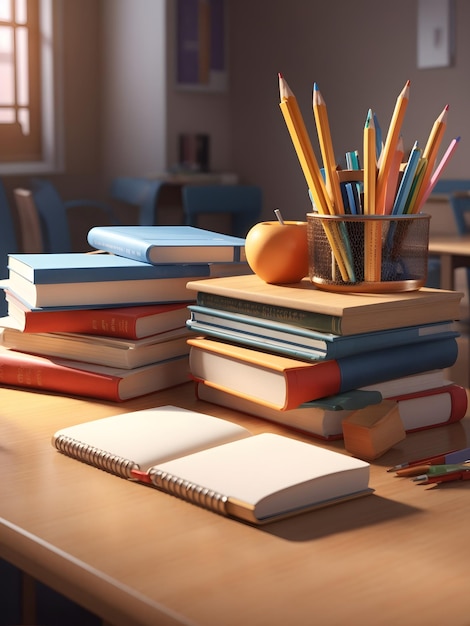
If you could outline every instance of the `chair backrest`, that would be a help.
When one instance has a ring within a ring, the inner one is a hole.
[[[260,220],[262,209],[262,192],[260,187],[255,185],[185,185],[182,190],[183,209],[185,218],[185,224],[197,227],[197,219],[200,214],[223,213],[230,213],[232,218],[232,234],[241,237],[245,237],[250,228]]]
[[[17,188],[13,191],[14,195],[21,234],[21,247],[23,253],[44,253],[44,248],[40,220],[37,208],[32,193],[29,189]]]
[[[11,210],[10,204],[6,195],[3,184],[0,180],[0,279],[8,278],[8,256],[9,254],[18,252],[18,247],[15,227]],[[7,315],[7,306],[3,290],[0,290],[0,316]]]
[[[69,252],[72,250],[69,226],[66,209],[64,204],[53,184],[46,180],[36,178],[32,180],[32,191],[33,197],[39,216],[44,246],[44,250],[49,253],[58,253]]]
[[[110,190],[110,194],[113,199],[139,207],[139,214],[138,221],[139,225],[153,225],[156,223],[155,212],[158,202],[158,198],[163,182],[144,178],[126,177],[119,177],[112,180]]]
[[[457,192],[451,195],[449,199],[454,215],[455,220],[457,225],[458,233],[462,235],[470,232],[470,189],[466,191]]]

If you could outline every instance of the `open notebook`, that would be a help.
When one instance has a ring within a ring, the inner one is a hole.
[[[52,443],[62,453],[122,477],[152,485],[164,491],[219,513],[257,524],[261,524],[330,504],[371,493],[369,486],[369,464],[356,458],[284,436],[266,433],[255,435],[237,424],[208,415],[172,406],[164,406],[109,417],[64,428],[54,434]]]

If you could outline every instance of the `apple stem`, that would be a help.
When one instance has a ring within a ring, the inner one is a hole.
[[[278,208],[274,210],[274,212],[277,218],[280,223],[280,224],[284,224],[284,222],[280,209],[279,210]]]

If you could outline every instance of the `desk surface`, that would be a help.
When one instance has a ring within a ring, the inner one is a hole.
[[[470,417],[457,424],[412,434],[372,465],[371,484],[376,494],[258,528],[228,519],[147,487],[129,482],[65,457],[53,449],[49,439],[57,428],[117,413],[165,404],[174,404],[239,421],[253,432],[265,431],[286,432],[281,427],[195,400],[191,383],[120,405],[0,388],[0,555],[114,624],[196,624],[208,626],[346,624],[437,624],[468,625],[470,612],[468,525],[470,517],[470,482],[425,487],[386,472],[386,468],[402,461],[470,445]],[[342,451],[341,441],[327,445]]]

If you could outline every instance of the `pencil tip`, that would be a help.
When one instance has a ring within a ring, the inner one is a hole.
[[[281,72],[278,72],[278,78],[280,79],[284,78],[283,77]]]
[[[315,81],[313,87],[314,91],[318,91],[318,86],[316,82]]]

